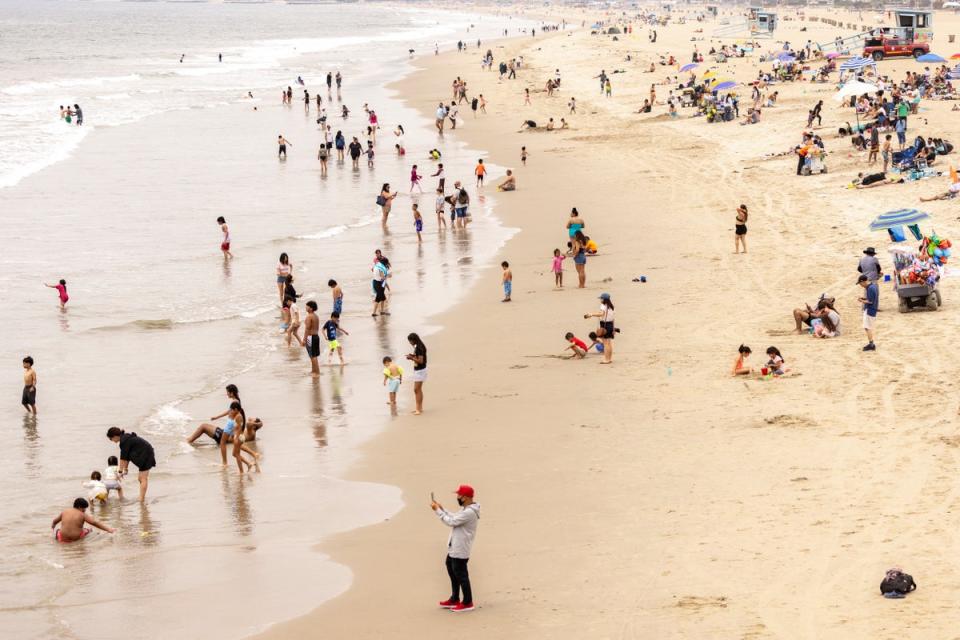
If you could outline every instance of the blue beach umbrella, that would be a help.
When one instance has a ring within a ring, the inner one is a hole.
[[[946,62],[946,59],[936,54],[932,53],[927,53],[916,58],[916,62],[927,63],[939,63]]]
[[[726,81],[720,83],[713,88],[713,92],[729,90],[735,88],[737,85],[737,83],[733,81]]]
[[[788,52],[780,52],[776,57],[782,62],[790,62],[795,61],[795,57]]]
[[[893,227],[914,224],[922,220],[929,218],[929,214],[915,209],[900,209],[880,214],[870,225],[870,229],[876,231],[885,230]]]
[[[680,68],[680,72],[685,72],[690,71],[700,66],[696,63],[689,63],[684,65]]]

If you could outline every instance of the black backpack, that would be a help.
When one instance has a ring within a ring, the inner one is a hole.
[[[902,594],[906,594],[916,589],[917,586],[912,576],[903,572],[898,569],[890,569],[886,574],[880,585],[881,594],[886,594],[892,592]]]

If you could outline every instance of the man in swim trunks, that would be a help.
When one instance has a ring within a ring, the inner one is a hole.
[[[89,503],[84,498],[77,498],[74,502],[72,508],[65,510],[53,520],[51,528],[55,530],[56,541],[63,543],[70,543],[81,539],[90,533],[91,529],[85,528],[83,524],[89,524],[111,534],[115,532],[114,528],[105,525],[86,513]],[[56,529],[59,523],[60,528]]]
[[[36,407],[36,388],[37,376],[33,367],[34,361],[31,356],[25,356],[22,361],[24,370],[24,386],[22,396],[22,403],[28,414],[32,413],[35,416],[37,412]]]
[[[278,135],[278,157],[282,156],[285,160],[287,156],[287,145],[293,146],[291,142],[290,144],[282,135]]]
[[[320,341],[319,330],[320,326],[319,319],[316,313],[318,307],[315,301],[311,300],[306,303],[307,313],[304,331],[304,342],[311,364],[311,372],[313,376],[319,376],[319,371],[318,358],[320,354]]]
[[[342,289],[336,281],[337,280],[330,279],[327,284],[331,289],[333,301],[333,313],[342,314],[343,294]]]

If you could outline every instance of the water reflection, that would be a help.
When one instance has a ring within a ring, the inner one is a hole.
[[[323,406],[321,384],[320,379],[315,377],[309,381],[312,386],[311,393],[311,416],[313,424],[312,429],[313,429],[314,439],[318,447],[323,448],[328,445],[326,423]]]
[[[61,331],[66,332],[70,330],[68,311],[66,307],[62,307],[59,314],[58,319]]]
[[[41,476],[41,471],[38,457],[40,452],[40,448],[39,433],[37,427],[37,418],[34,414],[24,412],[22,420],[22,425],[24,444],[25,477],[30,478],[37,478]]]
[[[160,544],[161,538],[159,528],[159,523],[154,520],[151,515],[149,506],[146,504],[139,504],[140,511],[139,524],[139,534],[141,541],[144,546],[155,546]]]

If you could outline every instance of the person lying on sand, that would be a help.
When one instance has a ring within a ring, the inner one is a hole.
[[[900,184],[904,183],[904,178],[887,178],[884,172],[877,173],[866,175],[861,171],[855,180],[850,185],[858,189],[872,188],[892,184]]]
[[[960,190],[960,183],[955,183],[950,186],[946,192],[930,197],[921,197],[919,201],[925,202],[950,199],[954,198]]]
[[[537,129],[537,123],[532,120],[524,120],[519,130],[522,131],[525,129]]]

